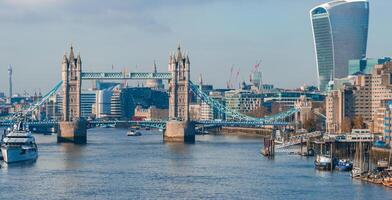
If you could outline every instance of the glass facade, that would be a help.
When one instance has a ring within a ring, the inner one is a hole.
[[[314,39],[314,43],[316,55],[318,74],[319,84],[319,88],[321,91],[325,91],[330,80],[334,78],[341,78],[348,75],[348,68],[349,60],[354,59],[360,59],[366,57],[366,53],[368,30],[369,8],[369,4],[367,0],[337,0],[313,8],[310,12]]]
[[[387,57],[383,58],[375,59],[374,58],[360,59],[349,60],[349,75],[352,75],[359,72],[362,73],[367,74],[371,74],[372,70],[373,69],[375,65],[382,64],[391,61],[391,58]]]

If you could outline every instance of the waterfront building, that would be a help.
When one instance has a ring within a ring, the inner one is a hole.
[[[384,127],[383,132],[383,139],[388,143],[391,145],[392,137],[391,139],[392,133],[392,100],[385,100],[383,103],[384,112],[383,115],[383,123],[382,123]]]
[[[93,106],[96,102],[96,92],[94,91],[82,91],[80,98],[81,98],[80,104],[81,116],[81,117],[86,118],[92,117],[93,113]]]
[[[391,61],[391,58],[389,57],[385,57],[383,58],[379,58],[377,59],[373,58],[357,59],[349,60],[349,65],[348,67],[349,71],[349,75],[353,75],[357,73],[361,73],[368,74],[372,73],[372,70],[375,65],[379,65]]]
[[[111,113],[111,99],[113,92],[112,93],[113,88],[108,88],[106,89],[100,90],[96,90],[96,101],[94,105],[93,103],[93,114],[94,114],[96,118],[109,118]]]
[[[327,123],[333,124],[332,121],[337,124],[342,123],[343,117],[339,118],[333,117],[337,115],[352,118],[356,116],[361,116],[373,133],[382,133],[384,130],[384,119],[385,107],[383,102],[386,100],[392,99],[392,62],[388,62],[382,65],[375,65],[371,74],[360,74],[351,77],[351,81],[348,81],[339,88],[331,91],[328,95],[326,103],[327,111]],[[327,109],[331,106],[335,106],[339,107],[337,102],[343,103],[340,109]],[[329,126],[330,130],[333,131],[339,129],[332,129],[332,125]],[[350,98],[346,97],[350,93]],[[334,100],[327,100],[332,99]]]
[[[264,94],[263,104],[262,105],[267,108],[273,113],[275,113],[285,111],[291,108],[293,108],[297,100],[302,96],[304,96],[315,104],[320,104],[324,101],[325,97],[325,95],[320,93],[321,92],[309,92],[301,90],[280,90],[278,91],[273,92],[275,93],[270,93]]]
[[[114,88],[113,87],[110,103],[110,118],[117,119],[123,118],[122,117],[122,113],[121,102],[120,98],[122,87],[121,89],[121,85],[119,85]],[[125,113],[125,110],[124,111]]]
[[[366,0],[337,0],[314,7],[310,12],[310,15],[312,27],[317,66],[319,86],[320,91],[325,91],[329,81],[333,80],[333,78],[341,78],[348,75],[348,62],[352,59],[361,59],[366,57],[366,53],[368,32],[369,10],[369,2]]]
[[[134,117],[138,119],[149,120],[167,120],[168,118],[168,109],[162,109],[158,108],[155,106],[151,106],[148,108],[143,108],[143,107],[139,105],[135,107],[134,116]]]
[[[200,114],[201,116],[201,105],[198,103],[191,103],[189,106],[189,111],[190,119],[193,120],[199,120],[201,119]]]
[[[351,113],[348,111],[350,110],[345,107],[351,104],[347,103],[348,102],[352,101],[352,90],[346,87],[341,89],[329,92],[326,98],[326,129],[327,133],[334,134],[338,134],[343,132],[343,120],[348,117]]]
[[[252,93],[251,91],[247,90],[240,89],[238,90],[233,90],[225,92],[224,97],[226,104],[227,107],[233,110],[237,111],[241,113],[247,113],[252,111],[261,106],[261,104],[263,101],[263,95],[261,94]]]
[[[225,114],[221,112],[217,109],[212,107],[205,102],[201,102],[200,107],[200,119],[203,120],[210,120],[221,119],[225,119]],[[210,91],[209,93],[209,97],[214,100],[220,103],[221,104],[225,105],[225,99],[224,92],[218,91]]]
[[[62,115],[62,96],[57,94],[50,97],[49,98],[45,105],[45,114],[46,114],[45,118],[48,120],[60,120]]]

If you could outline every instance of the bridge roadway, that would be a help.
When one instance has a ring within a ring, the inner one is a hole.
[[[201,120],[199,121],[194,121],[198,126],[206,125],[223,126],[246,127],[259,127],[271,125],[276,126],[285,126],[290,124],[287,122],[280,122],[266,123],[254,121],[231,121],[209,120]],[[154,121],[138,121],[116,120],[104,121],[98,120],[92,120],[87,122],[90,124],[99,125],[104,125],[125,123],[130,125],[134,125],[154,128],[165,129],[167,121],[162,121],[158,120]],[[59,121],[55,120],[50,121],[46,121],[26,122],[27,126],[28,125],[40,126],[38,125],[46,126],[53,125],[58,125]],[[7,121],[0,121],[0,126],[11,126],[15,122],[9,120]]]

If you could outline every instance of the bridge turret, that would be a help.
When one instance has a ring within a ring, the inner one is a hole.
[[[86,125],[85,121],[80,119],[81,115],[80,103],[81,101],[81,78],[82,62],[79,53],[75,60],[73,47],[71,45],[69,58],[67,59],[66,55],[63,56],[62,69],[63,93],[62,92],[63,100],[63,114],[62,121],[60,124],[60,132],[58,135],[58,142],[65,142],[86,143],[87,136],[86,133]]]
[[[76,64],[78,70],[81,71],[82,62],[81,59],[80,53],[78,53]]]
[[[189,56],[184,57],[180,46],[178,46],[178,50],[176,54],[169,57],[169,65],[168,69],[172,74],[172,78],[169,82],[169,93],[170,97],[169,102],[169,118],[174,119],[185,121],[189,120],[189,90],[190,68]]]

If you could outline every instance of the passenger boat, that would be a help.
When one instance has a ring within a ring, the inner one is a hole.
[[[315,161],[314,160],[315,167],[316,169],[323,170],[331,170],[332,164],[333,164],[332,161],[331,157],[330,157],[326,155],[317,155]]]
[[[342,171],[351,171],[353,167],[353,163],[351,161],[347,160],[342,159],[344,160],[339,160],[335,167],[337,170]]]
[[[136,131],[131,130],[127,132],[127,136],[141,136],[142,135],[141,132],[137,131]]]
[[[6,163],[22,162],[23,161],[36,160],[38,156],[38,150],[37,146],[35,142],[35,138],[33,137],[31,132],[24,127],[23,122],[19,122],[18,124],[15,124],[12,130],[8,131],[3,136],[1,147],[1,150],[3,158]]]

